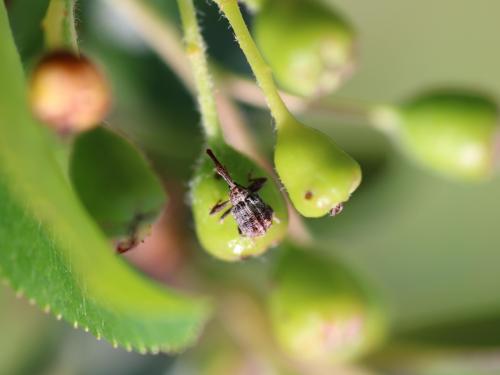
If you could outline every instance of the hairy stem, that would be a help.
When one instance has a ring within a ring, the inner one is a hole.
[[[258,83],[264,93],[267,103],[276,122],[277,128],[292,116],[280,96],[272,75],[272,71],[263,58],[254,41],[246,25],[241,13],[237,0],[214,0],[228,20],[235,34],[237,40],[250,65]]]
[[[173,24],[167,19],[161,17],[143,1],[137,0],[100,0],[110,5],[113,9],[128,20],[132,28],[136,30],[144,40],[162,59],[174,72],[190,92],[195,91],[193,79],[189,66],[189,62],[184,52],[180,34]],[[357,123],[374,125],[370,117],[373,104],[360,102],[356,100],[349,100],[347,106],[345,100],[314,101],[310,102],[290,94],[280,93],[281,97],[289,109],[295,113],[302,113],[306,115],[322,115],[330,117],[335,116],[340,116],[344,122],[347,117]],[[220,88],[238,101],[257,107],[267,107],[266,100],[261,90],[253,81],[225,72],[221,72],[218,80],[221,84]]]
[[[189,59],[194,78],[202,120],[202,124],[208,139],[217,139],[221,137],[221,131],[213,90],[213,85],[212,78],[209,72],[204,42],[200,32],[196,16],[196,11],[192,0],[179,0],[177,1],[181,16],[184,33],[184,39],[187,55]]]
[[[74,11],[75,11],[75,0],[51,0],[47,9],[46,15],[43,21],[42,25],[44,32],[45,44],[48,49],[66,49],[78,54],[77,32],[76,34]]]

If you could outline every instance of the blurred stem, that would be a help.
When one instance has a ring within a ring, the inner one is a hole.
[[[180,79],[189,91],[194,91],[194,82],[181,40],[181,36],[176,27],[166,19],[161,17],[159,12],[157,12],[143,0],[100,0],[107,4],[129,22],[131,26],[143,39],[167,64]]]
[[[243,2],[249,9],[252,13],[256,13],[260,11],[262,8],[264,4],[267,0],[242,0],[242,4]]]
[[[213,85],[212,78],[209,72],[204,41],[201,35],[196,16],[196,11],[192,0],[177,0],[184,31],[184,40],[186,52],[190,62],[198,95],[198,101],[202,119],[202,124],[209,140],[221,139],[221,131],[213,90]]]
[[[351,122],[364,123],[368,123],[372,126],[376,126],[372,118],[374,110],[380,106],[370,103],[366,103],[359,100],[354,100],[336,97],[335,98],[329,97],[319,99],[309,100],[282,92],[279,93],[290,112],[312,116],[326,117],[330,118],[333,116],[345,118],[349,118]],[[258,86],[251,80],[229,73],[223,73],[221,79],[225,91],[229,92],[234,99],[246,104],[257,107],[266,107],[266,100]]]
[[[77,54],[78,54],[78,47],[74,13],[75,9],[75,0],[51,0],[50,2],[44,19],[42,25],[44,31],[45,45],[49,50],[62,49],[69,50]]]
[[[189,68],[189,63],[183,48],[180,34],[173,24],[165,17],[161,17],[146,2],[138,0],[101,0],[109,5],[129,21],[132,28],[136,30],[144,40],[165,62],[179,78],[189,91],[195,92],[193,78]],[[332,99],[317,101],[310,101],[285,93],[279,94],[288,108],[295,113],[301,113],[308,116],[312,115],[333,116],[347,117],[361,124],[375,125],[371,117],[374,105],[370,103],[362,103],[357,100]],[[257,107],[266,107],[267,103],[262,91],[253,81],[225,72],[219,72],[218,81],[222,84],[221,88],[239,101]]]
[[[241,13],[237,0],[214,0],[228,20],[235,34],[237,40],[250,65],[258,83],[264,93],[268,105],[278,128],[292,117],[285,104],[280,96],[272,75],[272,71],[263,58],[254,41],[246,25]]]

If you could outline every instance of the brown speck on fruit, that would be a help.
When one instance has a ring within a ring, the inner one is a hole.
[[[313,193],[311,191],[307,191],[305,194],[304,198],[307,200],[311,200],[313,196]]]
[[[333,217],[338,215],[342,212],[343,208],[344,208],[343,203],[340,203],[331,209],[329,214]]]

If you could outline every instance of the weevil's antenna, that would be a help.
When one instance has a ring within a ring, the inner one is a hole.
[[[225,180],[230,187],[232,187],[236,185],[229,174],[227,170],[219,161],[214,154],[211,149],[207,149],[206,152],[208,155],[213,161],[216,167],[216,170],[219,175]]]

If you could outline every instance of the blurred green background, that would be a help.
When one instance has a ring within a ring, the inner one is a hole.
[[[339,217],[306,221],[319,248],[341,259],[374,287],[387,303],[396,341],[411,338],[435,343],[488,344],[486,359],[496,357],[491,351],[500,345],[500,298],[498,294],[500,254],[500,180],[470,184],[448,180],[420,168],[396,151],[384,137],[362,123],[321,116],[303,117],[305,122],[329,134],[362,164],[365,175],[364,183]],[[490,0],[468,2],[448,0],[415,2],[394,0],[363,2],[323,0],[326,4],[332,4],[352,21],[359,33],[359,57],[355,74],[335,96],[374,103],[398,102],[421,90],[448,85],[473,88],[490,93],[498,99],[500,94],[500,52],[498,45],[500,3]],[[144,149],[163,179],[185,188],[202,143],[195,104],[175,76],[141,40],[133,28],[100,2],[94,0],[78,3],[78,27],[82,49],[101,63],[111,79],[115,96],[115,108],[109,122],[112,127],[118,128]],[[6,288],[0,295],[0,354],[0,374],[29,373],[64,374],[150,374],[180,371],[173,358],[165,356],[142,356],[117,350],[38,312],[25,301],[17,301]],[[223,68],[249,75],[249,71],[227,25],[209,1],[197,1],[209,53]],[[47,2],[34,3],[30,0],[10,0],[9,5],[12,27],[27,70],[41,51],[40,20]],[[400,373],[431,374],[500,374],[500,363],[482,372],[482,361],[470,370],[466,355],[457,357],[450,355]],[[251,131],[261,140],[267,154],[271,156],[272,134],[268,112],[242,106],[252,125]],[[152,1],[166,17],[177,19],[174,1]],[[262,260],[252,261],[240,268],[260,266],[268,262],[265,255]],[[229,272],[233,264],[216,264],[217,269]],[[218,261],[203,259],[210,264]]]

